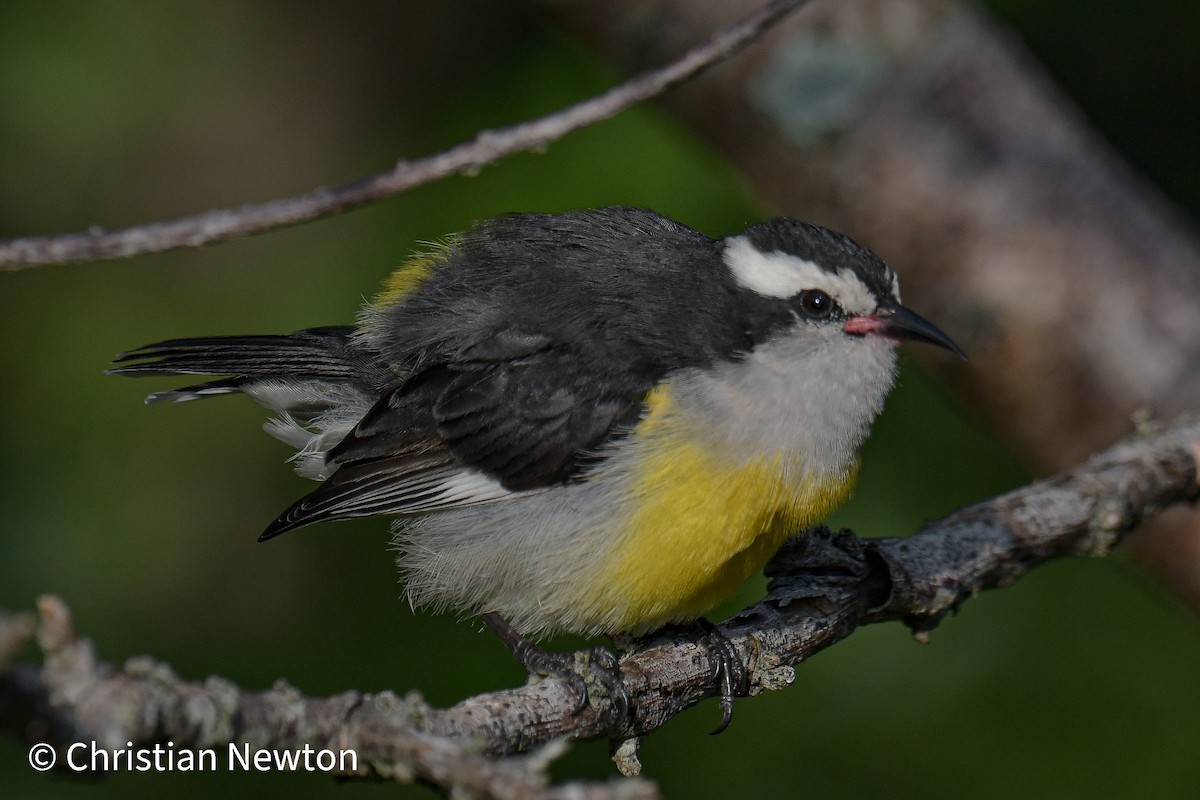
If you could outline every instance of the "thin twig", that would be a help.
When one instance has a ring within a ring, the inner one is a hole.
[[[472,140],[415,161],[400,160],[392,169],[340,187],[320,188],[304,195],[231,209],[215,210],[193,216],[110,231],[97,226],[85,232],[51,236],[39,236],[0,241],[0,270],[14,270],[34,266],[121,257],[202,245],[314,220],[392,196],[456,173],[473,173],[504,157],[521,151],[538,150],[568,134],[613,116],[635,104],[658,95],[737,52],[807,0],[773,0],[665,66],[645,72],[597,96],[539,118],[506,127],[481,131]]]
[[[450,709],[430,709],[418,697],[350,692],[328,698],[307,698],[282,683],[267,692],[248,692],[219,679],[190,684],[150,658],[134,659],[121,669],[97,660],[90,641],[76,636],[62,601],[42,599],[38,637],[46,664],[0,663],[0,723],[29,737],[31,731],[58,748],[59,758],[71,742],[94,741],[108,748],[145,747],[171,740],[177,748],[221,748],[248,741],[262,748],[352,748],[358,755],[358,770],[345,776],[425,781],[446,789],[491,797],[648,796],[649,784],[543,786],[545,761],[555,753],[537,750],[561,739],[615,738],[625,741],[619,762],[626,771],[637,771],[636,739],[656,729],[684,709],[719,691],[707,657],[695,640],[681,634],[653,640],[622,659],[622,672],[633,715],[616,720],[612,704],[600,690],[592,693],[590,706],[577,714],[572,687],[558,678],[470,698]],[[751,693],[785,687],[794,677],[793,665],[871,622],[902,619],[922,638],[952,610],[985,589],[1009,586],[1038,564],[1065,555],[1106,555],[1125,533],[1169,503],[1197,500],[1200,415],[1191,415],[1158,432],[1144,430],[1074,470],[962,510],[904,539],[859,539],[848,532],[815,531],[795,540],[767,568],[772,579],[767,598],[718,626],[749,667]],[[13,652],[12,641],[28,632],[28,622],[0,613],[0,652]],[[519,759],[497,757],[534,752]]]

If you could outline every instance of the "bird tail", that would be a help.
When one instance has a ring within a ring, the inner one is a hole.
[[[215,380],[149,394],[146,403],[185,402],[223,394],[243,393],[279,416],[264,423],[266,432],[297,449],[294,466],[302,476],[323,481],[331,472],[324,455],[354,427],[383,387],[396,378],[371,353],[355,343],[350,326],[305,329],[289,335],[230,336],[176,339],[149,345],[118,355],[108,373],[133,377],[189,374],[223,376]]]
[[[139,377],[189,374],[229,376],[216,380],[150,394],[146,403],[182,402],[244,391],[247,385],[274,382],[311,381],[368,388],[378,369],[366,355],[352,346],[349,327],[327,327],[302,330],[289,335],[226,336],[172,339],[144,346],[118,355],[108,374]]]

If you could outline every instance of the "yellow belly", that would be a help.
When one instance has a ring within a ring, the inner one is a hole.
[[[662,397],[652,398],[651,413],[634,434],[656,437],[637,467],[632,517],[595,582],[588,586],[584,595],[610,618],[611,631],[646,632],[668,623],[690,621],[731,596],[750,577],[757,574],[787,538],[824,518],[850,495],[855,481],[857,464],[832,477],[815,478],[788,454],[770,454],[737,463],[686,435],[687,421],[668,415],[669,405]]]

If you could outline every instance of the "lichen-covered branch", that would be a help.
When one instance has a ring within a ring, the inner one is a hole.
[[[399,161],[392,169],[339,187],[317,189],[305,195],[231,209],[216,210],[190,217],[109,231],[97,226],[84,232],[52,236],[25,237],[0,242],[0,269],[11,270],[34,266],[136,255],[189,246],[198,246],[314,220],[386,198],[454,174],[473,173],[515,152],[538,150],[572,132],[606,119],[637,103],[657,96],[743,48],[806,0],[771,0],[663,66],[643,72],[599,95],[538,118],[507,127],[481,131],[468,141],[422,159]]]
[[[548,786],[547,767],[564,749],[563,743],[543,742],[529,748],[525,756],[498,759],[489,755],[470,737],[453,738],[431,734],[422,721],[431,711],[415,694],[402,698],[388,692],[373,694],[350,691],[330,697],[308,698],[282,681],[266,691],[245,691],[216,676],[199,683],[185,681],[164,664],[147,657],[134,658],[119,667],[97,659],[92,641],[76,635],[65,603],[47,595],[38,602],[37,642],[45,657],[41,668],[22,662],[4,664],[0,676],[0,723],[31,742],[49,742],[57,747],[56,770],[72,775],[67,747],[82,741],[110,751],[169,743],[171,753],[209,748],[223,751],[232,743],[252,750],[355,752],[356,770],[326,770],[339,777],[427,783],[454,796],[524,800],[579,798],[586,800],[639,800],[658,796],[652,785],[642,781]],[[18,642],[35,630],[30,616],[0,614],[0,656],[12,656]]]
[[[189,683],[152,658],[134,659],[119,667],[98,660],[91,642],[75,635],[64,603],[50,597],[40,600],[37,639],[45,661],[38,666],[15,657],[35,627],[26,616],[0,616],[0,723],[30,741],[47,741],[62,749],[74,742],[94,740],[109,748],[172,741],[176,747],[222,747],[235,742],[276,749],[311,747],[355,750],[359,767],[346,776],[421,782],[480,797],[648,797],[654,788],[641,781],[547,787],[544,768],[566,739],[608,738],[627,742],[617,753],[622,771],[637,772],[636,740],[717,691],[709,660],[699,645],[684,633],[665,635],[642,644],[621,660],[625,687],[632,702],[630,717],[620,720],[598,686],[586,710],[575,714],[572,690],[559,679],[540,680],[520,688],[475,696],[447,709],[429,708],[419,697],[353,692],[313,699],[282,683],[262,692],[245,691],[219,678]],[[871,622],[903,620],[922,638],[949,612],[982,590],[1007,586],[1046,560],[1069,555],[1104,555],[1144,519],[1169,504],[1198,499],[1197,462],[1200,457],[1200,415],[1190,415],[1161,430],[1145,423],[1139,432],[1073,470],[964,509],[905,538],[867,539],[819,528],[793,541],[767,568],[772,579],[767,598],[718,626],[749,667],[749,693],[786,686],[794,676],[794,665]]]

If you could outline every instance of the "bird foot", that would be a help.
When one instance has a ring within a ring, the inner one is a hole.
[[[749,675],[746,665],[730,639],[723,634],[713,623],[704,618],[700,618],[693,624],[701,631],[696,641],[707,650],[714,677],[719,685],[722,721],[709,735],[719,735],[729,726],[732,718],[733,702],[735,696],[743,696],[748,693]]]
[[[538,646],[521,634],[497,614],[490,612],[481,615],[481,620],[499,637],[531,675],[559,677],[573,688],[578,698],[572,714],[578,714],[587,708],[594,689],[601,688],[599,695],[608,697],[612,705],[615,725],[627,719],[630,709],[630,698],[624,686],[618,657],[606,648],[596,647],[569,653],[548,651]]]
[[[632,640],[628,649],[643,646],[663,636],[681,636],[693,641],[706,652],[712,671],[712,677],[718,683],[720,708],[722,715],[722,721],[709,735],[717,735],[723,732],[731,722],[732,717],[733,701],[736,696],[745,696],[749,691],[749,670],[731,641],[716,626],[704,617],[689,623],[668,625],[654,633]]]

